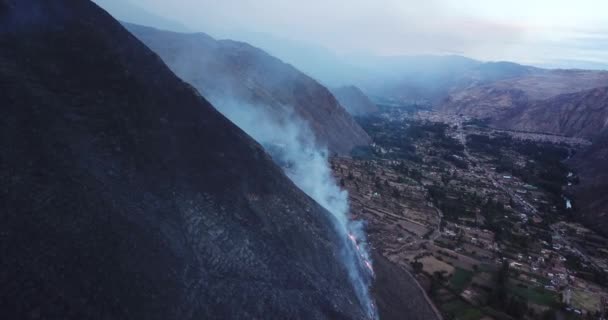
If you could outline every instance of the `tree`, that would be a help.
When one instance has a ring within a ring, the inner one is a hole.
[[[499,309],[505,310],[507,306],[507,288],[509,273],[509,265],[507,260],[503,260],[502,265],[497,274],[495,278],[496,282],[489,299],[489,303]]]
[[[444,276],[441,272],[437,271],[436,270],[433,274],[433,276],[431,278],[431,286],[430,291],[431,295],[435,294],[439,288],[440,288],[444,281]]]
[[[528,309],[526,301],[521,298],[516,296],[512,296],[509,300],[509,302],[505,311],[510,315],[516,318],[516,319],[520,319],[524,316]]]
[[[544,311],[541,316],[541,319],[544,320],[555,320],[556,318],[556,314],[555,310],[553,310],[549,309],[549,310]]]
[[[401,196],[400,192],[398,188],[394,188],[392,194],[393,197],[396,198],[400,198]]]
[[[420,262],[416,260],[411,262],[412,267],[415,273],[418,273],[422,272],[423,268],[423,264]]]

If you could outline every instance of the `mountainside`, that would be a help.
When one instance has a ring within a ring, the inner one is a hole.
[[[536,101],[530,104],[521,106],[512,111],[504,118],[496,121],[497,126],[515,130],[547,133],[592,139],[608,128],[608,87],[604,87],[580,92],[559,95],[546,100]]]
[[[577,171],[580,178],[580,183],[574,190],[578,210],[582,215],[582,219],[590,225],[608,235],[608,196],[608,161],[608,133],[604,133],[601,137],[597,138],[591,147],[578,154],[569,161]]]
[[[193,85],[222,112],[230,105],[238,104],[238,108],[258,108],[280,121],[293,117],[304,121],[314,134],[318,143],[327,146],[331,152],[347,154],[355,147],[369,144],[371,140],[328,90],[317,82],[289,65],[248,44],[227,40],[216,40],[202,33],[192,34],[183,34],[164,31],[135,25],[127,24],[129,30],[159,55],[176,74]]]
[[[600,87],[608,86],[608,72],[579,70],[539,70],[527,76],[518,77],[492,82],[488,84],[473,86],[463,90],[455,91],[439,105],[438,109],[442,111],[466,115],[481,118],[501,119],[515,108],[523,109],[528,108],[538,101],[546,100],[563,94],[574,93]]]
[[[374,284],[375,297],[379,312],[379,318],[382,320],[426,320],[441,319],[439,313],[434,307],[412,275],[402,269],[397,265],[378,253],[373,255],[374,265],[377,272]]]
[[[344,267],[338,260],[342,247],[326,211],[295,187],[259,146],[170,71],[160,59],[107,14],[87,0],[0,0],[0,97],[4,111],[0,120],[0,203],[3,209],[0,227],[0,308],[5,319],[244,319],[248,318],[365,319]]]
[[[343,56],[337,55],[330,50],[324,47],[285,38],[271,34],[253,31],[249,32],[242,30],[226,37],[231,39],[248,43],[293,66],[328,87],[334,87],[343,86],[358,82],[365,79],[371,70],[366,69],[362,69],[348,62]]]
[[[112,13],[113,17],[119,20],[123,20],[132,23],[155,26],[155,27],[179,32],[189,32],[188,28],[180,23],[163,17],[150,12],[144,8],[132,3],[131,0],[93,0],[93,2],[107,11]]]
[[[346,86],[332,89],[332,92],[341,105],[352,115],[359,116],[368,114],[373,113],[378,111],[378,107],[358,88],[354,86]]]

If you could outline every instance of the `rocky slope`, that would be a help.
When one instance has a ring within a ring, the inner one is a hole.
[[[241,104],[243,108],[259,108],[279,119],[295,116],[305,122],[315,134],[317,142],[328,147],[330,151],[341,154],[347,154],[355,147],[369,144],[371,140],[327,89],[311,78],[289,65],[248,44],[227,40],[216,40],[202,33],[192,34],[175,33],[129,24],[125,24],[129,30],[159,55],[176,74],[195,87],[221,111],[226,104]]]
[[[592,139],[608,129],[608,86],[580,92],[559,95],[546,100],[536,101],[528,105],[524,105],[509,112],[507,116],[495,122],[499,126],[515,130],[547,133]]]
[[[538,102],[554,98],[560,95],[579,92],[601,87],[608,86],[608,72],[577,70],[538,70],[529,75],[496,81],[486,84],[472,86],[463,90],[456,90],[438,106],[439,110],[452,113],[463,114],[479,118],[491,118],[498,122],[515,109],[523,110]]]
[[[3,112],[0,121],[0,198],[2,222],[0,226],[0,309],[5,319],[243,319],[247,318],[360,319],[365,318],[338,257],[341,252],[327,212],[296,188],[255,142],[227,120],[189,86],[177,78],[160,59],[107,14],[87,0],[0,0],[0,96]]]
[[[345,86],[341,87],[332,89],[332,92],[341,105],[353,116],[360,116],[370,114],[378,111],[378,107],[358,88],[355,86]]]

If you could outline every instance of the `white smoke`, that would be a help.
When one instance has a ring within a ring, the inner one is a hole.
[[[342,259],[349,273],[350,279],[361,303],[372,319],[377,319],[377,313],[369,293],[369,288],[373,274],[371,261],[367,248],[363,222],[350,220],[349,214],[348,193],[339,188],[332,174],[329,163],[327,149],[318,145],[315,140],[314,135],[307,124],[291,112],[289,107],[285,107],[287,116],[281,117],[277,116],[277,112],[271,112],[262,106],[254,106],[222,98],[218,99],[208,96],[215,107],[228,118],[262,145],[298,187],[331,213],[336,223],[335,228],[343,241],[341,248]]]

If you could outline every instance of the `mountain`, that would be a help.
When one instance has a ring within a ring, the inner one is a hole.
[[[471,86],[463,90],[456,90],[438,106],[438,110],[481,118],[501,119],[514,109],[525,109],[539,101],[546,100],[560,95],[579,92],[600,87],[608,86],[608,72],[581,70],[550,70],[536,69],[532,74],[491,82],[487,84]]]
[[[538,72],[540,69],[509,62],[483,62],[459,56],[437,56],[428,55],[424,56],[409,56],[376,58],[375,64],[381,73],[367,83],[361,85],[366,91],[373,95],[395,100],[404,103],[420,102],[433,105],[439,103],[453,93],[475,86],[491,83],[495,81],[528,75]]]
[[[189,28],[180,23],[150,12],[144,8],[136,5],[128,0],[94,0],[94,2],[105,10],[112,13],[113,17],[122,21],[126,21],[139,24],[148,25],[167,30],[182,32],[188,32]]]
[[[360,116],[376,112],[379,110],[377,105],[374,104],[360,89],[355,86],[345,86],[341,87],[332,89],[332,92],[338,101],[351,115],[356,116]]]
[[[283,61],[292,65],[299,70],[305,73],[321,83],[325,86],[332,87],[344,86],[365,80],[373,70],[368,69],[364,69],[349,62],[349,59],[334,53],[330,50],[321,46],[316,45],[293,40],[262,32],[251,32],[242,30],[237,32],[228,32],[223,37],[248,43],[267,52]]]
[[[2,110],[0,121],[0,198],[2,222],[0,226],[0,307],[4,319],[244,319],[248,318],[361,319],[366,317],[350,283],[346,268],[339,260],[345,240],[336,234],[329,214],[295,186],[254,141],[214,109],[202,96],[172,73],[162,60],[123,28],[115,19],[87,0],[0,0],[0,75]]]
[[[443,98],[449,92],[449,88],[453,86],[463,74],[482,63],[465,57],[451,55],[447,56],[421,55],[415,56],[369,57],[360,59],[358,63],[366,68],[375,71],[367,77],[366,81],[357,84],[371,95],[393,100],[404,103],[417,102],[433,103]]]
[[[189,34],[169,32],[141,26],[126,24],[128,29],[161,57],[166,64],[179,76],[193,85],[221,111],[225,113],[229,105],[237,104],[237,108],[249,108],[262,109],[264,113],[281,121],[294,117],[304,122],[312,131],[318,143],[327,146],[332,153],[347,154],[355,147],[368,145],[371,141],[369,137],[338,102],[330,91],[313,79],[287,64],[257,48],[244,43],[227,40],[216,40],[203,33]]]
[[[574,188],[575,204],[577,211],[581,213],[581,218],[590,226],[608,235],[608,197],[605,197],[608,193],[608,132],[605,132],[602,136],[596,139],[592,146],[576,155],[569,161],[574,167],[580,179],[580,184]]]
[[[513,110],[505,117],[496,121],[497,125],[505,128],[522,131],[546,133],[592,139],[608,129],[608,86],[584,91],[559,95],[548,99],[525,104]]]

